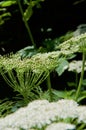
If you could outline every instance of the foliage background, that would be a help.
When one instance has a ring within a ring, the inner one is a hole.
[[[54,0],[54,2],[51,0],[46,0],[43,2],[41,2],[41,8],[38,8],[34,7],[33,10],[33,14],[28,22],[29,22],[30,27],[35,41],[38,47],[42,46],[42,42],[46,39],[44,38],[50,38],[52,39],[60,36],[63,35],[70,30],[71,31],[77,30],[76,29],[79,24],[81,24],[86,23],[86,15],[85,11],[86,5],[86,1],[84,0],[78,0],[80,1],[73,0],[67,1],[69,0]],[[5,23],[0,26],[0,54],[2,54],[7,53],[12,51],[15,52],[24,47],[25,47],[32,44],[31,43],[27,33],[27,31],[23,22],[21,16],[18,6],[15,4],[5,8],[8,10],[4,12],[10,12],[11,14],[11,16],[4,17],[3,19],[5,19]],[[48,32],[47,31],[48,28],[52,28],[52,31]],[[26,8],[24,4],[22,4],[24,10]],[[3,14],[1,13],[5,11],[0,11],[0,14]],[[45,31],[41,31],[42,28]],[[3,2],[3,1],[4,0],[0,1]],[[5,52],[4,50],[5,48]]]

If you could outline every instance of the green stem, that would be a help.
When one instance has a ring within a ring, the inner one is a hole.
[[[77,88],[75,100],[77,100],[80,92],[83,80],[84,73],[85,61],[85,52],[83,52],[82,59],[82,69],[80,78],[78,88]]]
[[[52,90],[50,78],[50,73],[47,78],[47,84],[49,92],[50,100],[51,102],[52,100]]]
[[[35,45],[34,39],[31,32],[30,28],[26,19],[24,15],[24,14],[21,4],[20,0],[17,0],[18,5],[23,19],[25,25],[29,35],[31,41],[34,47],[35,49],[36,47],[36,43]]]
[[[24,104],[27,105],[29,101],[28,99],[28,95],[27,90],[23,89],[23,92],[20,94],[23,96]]]

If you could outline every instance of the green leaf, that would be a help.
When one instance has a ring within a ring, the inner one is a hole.
[[[67,57],[68,60],[72,59],[76,57],[76,54],[69,54]]]
[[[37,54],[37,52],[35,48],[33,47],[35,46],[27,46],[29,47],[24,47],[26,48],[22,49],[19,51],[18,52],[20,55],[22,59],[26,57],[30,58],[31,57],[36,54]]]
[[[53,90],[53,93],[56,97],[61,98],[65,98],[66,96],[66,92],[64,91]]]
[[[0,6],[2,7],[6,7],[11,6],[11,5],[16,3],[16,1],[14,1],[8,0],[10,1],[6,1],[0,2]]]
[[[76,87],[76,83],[74,82],[67,82],[68,86],[71,87]]]
[[[24,0],[24,4],[27,4],[27,6],[29,2],[28,1],[28,0]]]
[[[84,79],[82,85],[85,86],[86,86],[86,79]]]
[[[86,95],[82,95],[84,96],[80,96],[77,100],[77,102],[80,102],[84,99],[86,99]]]
[[[69,64],[67,60],[63,58],[59,61],[59,64],[57,68],[55,69],[59,76],[62,75],[63,72],[67,69]]]
[[[0,25],[4,24],[4,21],[0,15]]]
[[[27,21],[29,20],[33,13],[32,6],[30,4],[24,13],[24,16]]]
[[[11,13],[9,12],[2,14],[2,18],[3,17],[11,16]]]
[[[52,91],[54,95],[57,100],[62,98],[67,99],[74,99],[75,95],[75,90],[74,89],[69,91],[64,90],[62,91],[54,90]]]
[[[5,20],[10,19],[8,18],[12,15],[8,12],[6,13],[4,13],[0,15],[0,25],[4,24],[5,22]]]
[[[80,102],[84,99],[86,99],[86,90],[82,91],[81,91],[77,100],[77,102]]]

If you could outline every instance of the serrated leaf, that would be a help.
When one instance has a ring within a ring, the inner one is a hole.
[[[30,4],[24,13],[24,16],[27,21],[29,20],[33,13],[32,6]]]
[[[67,69],[69,64],[67,60],[65,59],[61,59],[57,68],[55,69],[59,76],[61,76],[63,72]]]

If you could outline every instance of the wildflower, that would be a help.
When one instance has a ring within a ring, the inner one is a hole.
[[[78,117],[78,121],[79,123],[82,122],[86,123],[86,106],[78,106],[77,109]]]
[[[85,48],[86,44],[85,46],[86,40],[86,33],[80,35],[79,36],[70,38],[69,40],[65,41],[58,46],[57,45],[57,49],[60,49],[62,52],[62,54],[69,55],[69,54],[73,54],[77,52],[81,52],[86,51],[85,49],[86,47]]]
[[[58,121],[59,118],[64,119],[69,117],[70,118],[76,118],[77,116],[76,110],[77,104],[76,102],[72,100],[63,99],[61,100],[60,100],[56,102],[52,102],[50,103],[46,100],[36,100],[30,103],[29,103],[27,107],[21,108],[14,113],[9,115],[4,118],[1,118],[0,121],[0,128],[8,128],[6,127],[12,128],[16,128],[29,129],[34,127],[41,128],[46,125],[48,125],[52,123],[52,121]]]
[[[75,130],[75,125],[70,124],[66,123],[58,122],[60,123],[53,123],[48,126],[45,130]]]
[[[1,129],[4,130],[21,130],[18,128],[3,128],[5,129]]]
[[[71,71],[79,73],[82,71],[82,61],[74,61],[76,60],[73,61],[69,63],[69,67],[68,71]],[[85,62],[85,66],[84,70],[86,70],[86,64]]]
[[[58,117],[63,119],[68,118],[76,118],[77,117],[77,113],[76,109],[77,111],[77,106],[78,106],[77,102],[73,101],[75,100],[62,99],[63,100],[59,100],[57,103],[58,109],[58,116],[57,114]]]

